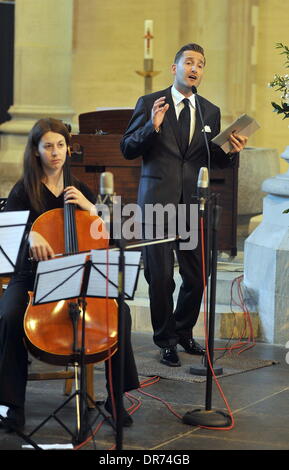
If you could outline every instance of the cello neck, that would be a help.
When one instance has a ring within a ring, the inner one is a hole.
[[[76,224],[75,217],[75,205],[70,203],[64,205],[64,235],[65,249],[65,253],[78,253],[78,245]],[[71,177],[69,157],[67,154],[65,165],[63,166],[64,187],[71,186]]]

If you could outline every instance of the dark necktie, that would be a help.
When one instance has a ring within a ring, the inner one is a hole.
[[[182,100],[184,104],[184,107],[180,113],[178,122],[179,124],[180,132],[181,150],[183,155],[185,154],[189,144],[190,130],[190,109],[189,100],[186,98]]]

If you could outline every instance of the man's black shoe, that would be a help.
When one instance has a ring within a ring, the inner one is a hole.
[[[181,366],[181,364],[177,353],[177,349],[175,345],[174,347],[162,348],[161,347],[160,356],[160,362],[171,367],[177,367]]]
[[[193,355],[204,355],[206,351],[205,348],[204,348],[192,338],[180,338],[179,342],[177,343],[179,344],[183,347],[186,353]]]
[[[7,412],[7,416],[3,419],[0,420],[0,427],[5,429],[7,431],[5,432],[21,431],[24,429],[25,423],[25,419],[24,408],[20,407],[10,407]]]
[[[122,425],[125,427],[129,427],[133,424],[133,420],[132,418],[125,408],[123,408],[122,417]],[[109,398],[108,397],[104,405],[104,406],[107,412],[113,416],[113,413],[111,399]]]

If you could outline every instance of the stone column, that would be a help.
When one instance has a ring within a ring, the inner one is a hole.
[[[256,112],[255,94],[256,88],[257,41],[259,0],[249,0],[245,1],[234,0],[230,0],[228,7],[228,66],[227,70],[228,84],[227,88],[228,98],[228,108],[231,115],[230,118],[234,118],[245,112],[252,115]]]
[[[274,178],[270,178],[264,181],[262,187],[263,191],[269,193],[263,200],[263,219],[261,223],[245,241],[244,260],[244,284],[247,291],[247,298],[254,312],[256,307],[259,314],[262,338],[271,343],[284,345],[289,339],[289,296],[288,292],[289,278],[289,215],[283,212],[289,208],[289,171],[285,174],[279,174]],[[289,163],[289,146],[281,156]]]
[[[258,214],[262,213],[262,209],[264,194],[261,188],[264,180],[274,176],[280,170],[279,155],[277,149],[248,147],[240,152],[240,161],[238,179],[238,214],[241,215]]]
[[[39,1],[31,0],[16,0],[15,5],[15,35],[14,58],[14,103],[8,111],[11,116],[11,120],[6,122],[0,126],[0,155],[2,196],[4,187],[7,191],[10,185],[19,177],[24,147],[28,133],[37,119],[49,116],[70,122],[74,113],[71,107],[71,89],[72,45],[73,11],[73,0],[43,0]]]

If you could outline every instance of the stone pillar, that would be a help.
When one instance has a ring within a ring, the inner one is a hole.
[[[280,169],[280,161],[277,149],[245,147],[247,148],[240,152],[240,157],[238,181],[238,214],[241,215],[258,214],[262,213],[262,207],[264,194],[261,188],[264,180],[275,175]]]
[[[15,5],[15,35],[14,58],[14,103],[8,111],[12,119],[0,125],[0,141],[1,187],[6,189],[13,184],[20,174],[24,147],[28,133],[37,119],[49,116],[61,119],[70,122],[74,113],[71,107],[72,34],[73,20],[73,0],[43,0],[39,1],[31,0],[16,0]]]
[[[227,55],[228,53],[227,84],[228,108],[230,121],[243,113],[254,115],[256,111],[255,95],[256,89],[257,40],[259,0],[249,0],[245,1],[234,0],[230,0],[228,6],[228,46]]]
[[[259,314],[262,338],[271,343],[284,345],[289,339],[289,296],[288,292],[289,278],[289,215],[283,212],[289,208],[289,172],[278,175],[274,178],[270,178],[264,181],[262,187],[263,191],[269,193],[263,200],[263,219],[261,223],[245,241],[244,256],[244,284],[247,291],[247,299],[250,307],[255,311],[256,306]],[[289,145],[281,157],[289,162]]]

